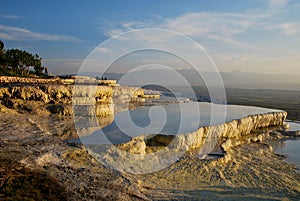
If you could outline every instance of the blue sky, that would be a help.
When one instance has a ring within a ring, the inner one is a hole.
[[[43,59],[43,63],[55,74],[76,73],[84,60],[94,48],[116,34],[142,28],[158,28],[172,30],[186,35],[202,45],[216,63],[220,71],[227,72],[235,71],[265,73],[280,73],[300,74],[300,2],[296,0],[237,0],[233,1],[225,0],[189,0],[183,1],[175,0],[153,1],[141,0],[119,1],[113,0],[107,1],[89,0],[85,1],[79,0],[60,1],[50,0],[38,1],[28,0],[24,1],[14,0],[0,0],[0,40],[4,41],[6,48],[18,48],[26,50],[32,53],[38,53]],[[170,39],[176,46],[181,44],[174,39]]]

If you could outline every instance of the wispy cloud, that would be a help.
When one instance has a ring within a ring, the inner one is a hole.
[[[234,46],[242,48],[247,48],[251,49],[255,48],[252,44],[248,44],[235,39],[235,35],[243,33],[247,30],[258,24],[259,20],[266,16],[264,15],[250,12],[241,14],[237,13],[230,13],[202,12],[195,12],[193,13],[187,13],[182,15],[175,18],[162,18],[158,21],[154,22],[147,22],[135,21],[125,22],[121,24],[118,24],[116,29],[112,29],[106,32],[109,37],[114,36],[114,34],[141,28],[153,27],[167,29],[175,31],[184,34],[193,38],[202,38],[217,41],[221,41]]]
[[[205,44],[205,49],[210,49],[209,53],[216,59],[217,63],[221,68],[221,70],[228,71],[239,69],[243,71],[256,72],[264,71],[265,73],[270,72],[274,69],[279,73],[284,72],[284,68],[293,73],[299,73],[299,69],[297,65],[299,62],[299,57],[289,57],[295,52],[299,52],[299,48],[294,44],[299,40],[300,28],[300,24],[298,18],[293,19],[286,17],[296,13],[295,3],[292,4],[289,0],[265,0],[267,6],[254,9],[237,12],[214,12],[210,11],[202,12],[191,12],[173,17],[161,17],[157,20],[141,21],[135,20],[111,23],[109,24],[109,28],[106,32],[108,36],[113,36],[122,32],[131,31],[142,28],[159,28],[166,29],[178,32],[190,37],[201,44]],[[161,35],[157,36],[155,32],[141,37],[137,32],[127,44],[131,44],[137,38],[144,44],[161,40],[163,46],[166,40],[178,48],[185,48],[189,50],[188,53],[196,57],[200,60],[191,47],[185,47],[178,38]],[[281,51],[290,45],[293,47]],[[222,58],[222,54],[229,54]],[[117,38],[122,40],[122,37]]]
[[[198,12],[186,13],[173,18],[161,18],[155,21],[132,21],[116,23],[114,29],[111,23],[109,25],[110,30],[105,33],[110,37],[120,33],[136,29],[153,27],[173,30],[191,37],[197,40],[197,38],[207,39],[210,41],[215,41],[225,43],[234,47],[248,49],[260,49],[257,45],[251,43],[246,40],[242,40],[238,37],[243,34],[248,34],[252,31],[266,31],[264,30],[272,31],[276,34],[279,30],[282,34],[291,35],[299,33],[299,23],[294,23],[286,19],[284,20],[279,17],[287,6],[290,0],[268,0],[268,6],[263,9],[258,9],[248,10],[241,12]]]
[[[276,10],[284,8],[287,4],[288,4],[289,0],[268,0],[269,2],[270,8],[272,9],[276,9]]]
[[[288,22],[286,23],[282,23],[271,25],[265,26],[265,30],[281,32],[281,33],[286,35],[288,36],[295,35],[300,33],[300,23],[292,22]]]
[[[4,18],[9,19],[21,19],[22,17],[15,15],[3,15],[0,17]]]
[[[282,23],[284,24],[280,24],[277,26],[284,34],[289,35],[299,34],[300,32],[300,23]]]
[[[19,41],[36,40],[55,41],[77,42],[78,42],[81,40],[77,38],[72,36],[59,35],[47,34],[35,32],[31,31],[27,29],[17,27],[0,25],[0,39],[11,40]]]
[[[239,34],[244,32],[256,23],[256,16],[238,14],[236,13],[222,13],[204,12],[199,13],[188,13],[178,17],[174,19],[168,19],[166,24],[161,25],[165,28],[177,31],[192,37],[203,37],[209,39],[226,42],[225,43],[239,47],[252,48],[252,45],[239,41],[234,38],[234,35]]]

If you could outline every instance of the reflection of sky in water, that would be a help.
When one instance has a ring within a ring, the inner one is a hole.
[[[296,131],[300,130],[300,124],[298,123],[292,122],[288,122],[289,126],[289,129],[287,130],[292,131]]]
[[[273,141],[269,144],[271,144],[273,148],[275,153],[283,154],[287,156],[286,160],[297,165],[300,169],[300,138],[296,138],[292,140],[285,140]],[[300,124],[299,125],[300,127]]]
[[[269,142],[273,148],[275,153],[283,154],[287,156],[286,160],[297,165],[300,169],[300,138],[292,138],[294,139],[290,139],[286,140],[286,139],[271,141]],[[288,130],[291,131],[295,131],[300,130],[300,124],[295,122],[288,122],[288,123],[290,126]]]
[[[95,144],[120,143],[128,141],[132,138],[144,134],[178,134],[196,131],[199,127],[213,125],[222,124],[222,123],[230,121],[234,119],[239,119],[251,115],[259,114],[278,111],[278,110],[267,109],[263,108],[246,106],[226,105],[221,105],[204,102],[193,102],[189,103],[186,103],[144,107],[129,111],[125,111],[115,114],[115,120],[109,125],[92,133],[88,136],[81,137],[81,141],[85,144]]]

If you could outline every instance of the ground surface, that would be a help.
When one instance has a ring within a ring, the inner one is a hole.
[[[224,157],[212,160],[201,160],[194,155],[188,154],[180,160],[163,170],[149,174],[141,175],[131,175],[114,171],[100,164],[85,151],[84,147],[66,143],[64,133],[68,136],[73,132],[72,121],[63,120],[54,122],[52,130],[49,122],[53,121],[53,116],[38,117],[27,114],[2,114],[0,125],[0,200],[7,200],[107,200],[231,200],[297,200],[300,196],[300,175],[295,166],[285,162],[284,157],[274,154],[271,150],[270,146],[263,143],[255,143],[233,147]],[[64,132],[57,134],[57,130],[64,130]]]

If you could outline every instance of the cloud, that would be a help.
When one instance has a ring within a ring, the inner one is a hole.
[[[96,49],[101,52],[108,52],[109,50],[110,49],[106,48],[97,47]]]
[[[187,13],[174,17],[161,17],[157,20],[141,21],[126,21],[111,23],[109,25],[111,32],[106,33],[118,33],[144,28],[159,28],[172,30],[183,34],[190,37],[205,47],[216,61],[221,70],[228,71],[240,69],[243,71],[254,72],[273,72],[272,69],[278,73],[285,72],[287,68],[289,73],[299,73],[299,69],[297,65],[299,62],[299,57],[289,57],[294,52],[299,52],[299,47],[296,47],[295,39],[299,40],[300,28],[300,24],[296,19],[286,18],[289,16],[293,16],[296,9],[294,5],[288,5],[290,0],[266,0],[268,3],[266,7],[236,12],[193,12]],[[156,42],[161,39],[163,45],[167,40],[176,47],[187,48],[180,43],[182,42],[173,37],[158,36],[154,33],[146,36],[141,36],[137,34],[133,38],[138,38],[144,43],[148,42],[151,43],[151,37]],[[190,55],[199,56],[194,54],[193,50],[190,46],[189,51]],[[224,58],[219,54],[229,54]],[[290,43],[291,47],[287,49],[281,49],[288,47]],[[280,38],[280,43],[275,42]],[[285,37],[279,36],[284,33]]]
[[[270,8],[273,9],[277,10],[283,8],[288,4],[289,0],[268,0],[269,2]]]
[[[37,40],[56,41],[77,42],[81,41],[78,38],[71,36],[58,35],[46,34],[30,31],[30,30],[22,28],[10,26],[0,25],[0,39],[11,40],[20,41],[33,40]]]
[[[113,29],[108,31],[104,34],[110,37],[112,37],[122,33],[123,32],[125,32],[121,29]]]
[[[229,13],[200,12],[201,13],[188,13],[178,17],[174,19],[168,19],[165,24],[161,26],[168,29],[174,30],[192,37],[201,37],[214,40],[221,41],[234,46],[245,48],[253,48],[253,46],[249,44],[236,40],[234,36],[243,33],[250,28],[256,24],[256,20],[259,16],[247,14]]]
[[[250,20],[245,18],[245,16],[239,14],[227,13],[215,13],[202,12],[198,13],[188,13],[178,17],[174,19],[167,19],[167,23],[161,26],[169,29],[176,30],[182,33],[193,36],[200,35],[204,36],[211,35],[231,35],[236,33],[240,33],[251,24]]]
[[[243,33],[257,24],[260,19],[266,17],[265,15],[258,13],[247,12],[242,14],[236,13],[229,13],[223,12],[219,13],[213,12],[194,12],[192,13],[186,13],[175,18],[160,18],[159,21],[152,21],[148,22],[142,21],[134,21],[124,22],[121,24],[116,24],[117,28],[113,28],[109,31],[106,32],[109,37],[115,36],[117,34],[128,31],[136,29],[152,27],[160,28],[175,31],[195,39],[199,38],[222,42],[234,46],[242,48],[251,49],[257,48],[251,44],[246,43],[235,39],[235,35]],[[111,23],[109,26],[111,27]]]
[[[241,48],[251,50],[264,50],[259,45],[248,42],[245,36],[252,37],[249,33],[262,33],[266,30],[276,32],[280,32],[288,36],[299,33],[299,24],[281,18],[283,13],[278,11],[278,9],[285,8],[289,1],[290,0],[268,0],[269,6],[263,9],[254,9],[241,12],[196,12],[186,13],[173,18],[159,18],[159,20],[140,21],[116,22],[114,29],[112,22],[109,24],[110,30],[106,33],[110,37],[120,33],[136,29],[153,27],[167,29],[179,32],[196,40],[205,41],[205,43],[215,42],[219,42],[223,45],[226,44],[236,48]],[[244,37],[238,37],[242,35]],[[265,32],[267,34],[271,34],[266,32]]]
[[[8,19],[19,19],[22,17],[15,15],[4,15],[1,17]]]
[[[300,33],[300,23],[283,23],[285,24],[280,24],[279,23],[278,28],[281,29],[282,32],[287,35],[292,35]]]
[[[300,23],[290,22],[286,22],[288,23],[284,23],[272,25],[266,26],[265,29],[271,31],[279,31],[284,34],[289,36],[299,34],[300,32]]]

